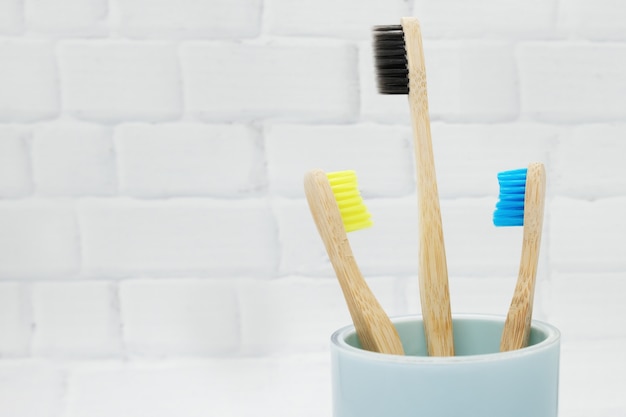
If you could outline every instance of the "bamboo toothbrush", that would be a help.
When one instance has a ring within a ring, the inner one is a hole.
[[[517,282],[512,300],[504,326],[500,347],[500,351],[508,351],[522,348],[528,345],[532,315],[534,293],[542,230],[544,210],[546,176],[543,164],[539,163],[530,163],[529,168],[503,172],[498,175],[500,187],[500,194],[493,220],[496,226],[523,226],[523,237],[522,252]]]
[[[403,355],[404,351],[397,331],[365,281],[357,265],[348,240],[347,232],[362,229],[372,225],[369,213],[358,191],[355,171],[344,171],[326,174],[323,170],[312,170],[305,175],[304,182],[305,191],[310,210],[342,289],[359,339],[363,348],[367,350],[383,353]]]
[[[408,95],[408,99],[412,124],[417,180],[419,240],[419,278],[420,294],[425,334],[429,355],[436,356],[454,356],[454,350],[452,322],[449,295],[448,276],[431,137],[426,84],[426,74],[419,20],[411,17],[403,17],[400,25],[374,27],[374,48],[379,92],[383,94],[399,94]]]

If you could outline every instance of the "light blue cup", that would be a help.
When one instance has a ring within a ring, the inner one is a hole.
[[[503,327],[504,316],[458,315],[453,318],[455,357],[427,357],[421,316],[409,316],[392,319],[401,337],[406,356],[382,354],[362,350],[352,325],[336,331],[331,338],[333,405],[334,417],[556,417],[558,413],[558,397],[560,333],[554,326],[533,320],[529,346],[516,351],[498,352]]]

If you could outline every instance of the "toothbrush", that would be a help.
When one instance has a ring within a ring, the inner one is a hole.
[[[400,25],[380,26],[374,28],[374,48],[379,92],[383,94],[399,94],[408,95],[408,99],[412,124],[417,184],[419,239],[419,267],[418,272],[422,313],[429,356],[454,356],[453,334],[446,259],[431,137],[426,84],[426,74],[420,27],[418,20],[412,17],[403,17]]]
[[[342,171],[328,174],[318,169],[306,173],[304,180],[305,194],[314,220],[340,284],[346,301],[360,342],[364,349],[382,353],[403,355],[404,351],[397,330],[384,311],[365,281],[357,265],[348,240],[347,232],[366,228],[372,225],[371,217],[358,191],[355,171]]]
[[[493,221],[496,226],[523,226],[523,237],[522,252],[517,282],[511,304],[506,319],[500,345],[500,351],[507,351],[519,349],[528,345],[532,315],[534,293],[542,230],[544,210],[546,176],[543,164],[539,163],[531,163],[527,169],[523,169],[501,172],[498,176],[500,187],[500,196],[494,214]]]

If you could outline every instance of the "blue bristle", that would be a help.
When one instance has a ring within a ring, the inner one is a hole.
[[[522,226],[524,215],[524,204],[527,168],[524,168],[498,173],[498,180],[500,187],[500,191],[499,200],[493,215],[493,222],[495,226]]]

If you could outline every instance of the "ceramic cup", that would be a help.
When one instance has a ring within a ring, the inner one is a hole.
[[[392,319],[400,335],[406,356],[375,353],[361,349],[353,325],[337,330],[331,337],[331,359],[334,417],[557,417],[560,343],[560,333],[554,326],[533,320],[529,347],[509,352],[498,352],[505,317],[476,315],[458,315],[453,318],[455,357],[427,357],[421,316],[407,316]]]

